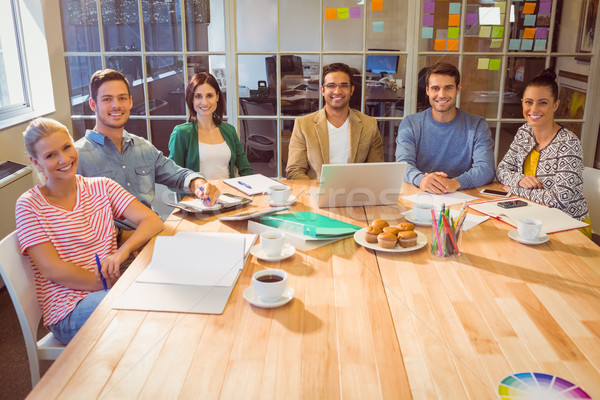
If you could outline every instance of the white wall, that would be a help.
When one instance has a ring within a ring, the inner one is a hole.
[[[37,6],[41,3],[42,10],[44,17],[44,27],[46,34],[54,95],[56,112],[52,113],[46,116],[58,120],[70,129],[72,128],[66,69],[63,55],[64,49],[62,38],[61,20],[59,0],[31,0],[32,6]],[[28,123],[23,123],[0,131],[0,160],[11,160],[29,165],[29,160],[23,143],[22,134]]]

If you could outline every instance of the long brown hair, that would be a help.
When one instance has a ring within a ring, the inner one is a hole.
[[[215,91],[218,97],[217,105],[216,109],[213,113],[213,121],[218,127],[221,123],[223,118],[224,108],[224,100],[220,88],[216,79],[212,74],[204,72],[193,75],[186,89],[186,102],[190,115],[188,121],[193,123],[196,119],[196,113],[193,102],[194,98],[194,93],[197,87],[205,83],[210,85]]]

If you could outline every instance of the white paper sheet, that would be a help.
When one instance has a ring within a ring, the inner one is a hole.
[[[425,193],[420,193],[407,196],[403,196],[404,199],[414,202],[431,203],[437,209],[441,209],[442,203],[447,207],[457,204],[461,204],[465,201],[469,201],[478,199],[479,198],[460,192],[455,192],[442,195]]]
[[[261,174],[255,174],[246,176],[227,179],[223,182],[238,190],[248,195],[252,195],[261,194],[268,190],[269,187],[275,185],[279,185],[280,183]],[[239,183],[242,182],[248,186],[245,186]]]
[[[201,286],[233,286],[238,273],[243,267],[246,253],[245,236],[241,235],[224,235],[213,234],[191,233],[172,236],[159,236],[156,241],[151,264],[139,275],[136,281],[150,283],[158,283]]]

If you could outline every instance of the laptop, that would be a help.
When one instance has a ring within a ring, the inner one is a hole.
[[[400,195],[406,167],[406,162],[385,162],[381,163],[330,164],[322,165],[320,186],[317,195],[317,204],[319,208],[382,205],[396,205]]]

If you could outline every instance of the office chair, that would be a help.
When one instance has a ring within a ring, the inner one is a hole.
[[[302,59],[300,56],[290,55],[280,55],[281,71],[281,76],[283,77],[287,75],[299,76],[303,76],[303,70]],[[265,63],[268,87],[274,91],[277,87],[278,83],[277,79],[276,56],[265,57]]]
[[[55,360],[62,352],[65,346],[61,343],[50,333],[40,340],[36,340],[39,323],[42,315],[42,311],[37,299],[33,273],[29,259],[20,253],[16,230],[3,239],[0,243],[0,274],[3,279],[15,308],[25,341],[29,364],[32,384],[33,388],[40,379],[39,364],[39,359],[50,360]]]
[[[600,245],[600,170],[595,168],[585,167],[583,173],[583,191],[587,204],[592,227],[592,237],[595,243]]]
[[[243,139],[246,154],[251,161],[263,161],[266,153],[269,161],[274,155],[277,139],[276,120],[253,120],[243,119],[242,123],[244,131]],[[274,108],[272,103],[255,102],[244,99],[240,99],[240,104],[244,115],[254,116],[263,115],[275,116]]]

